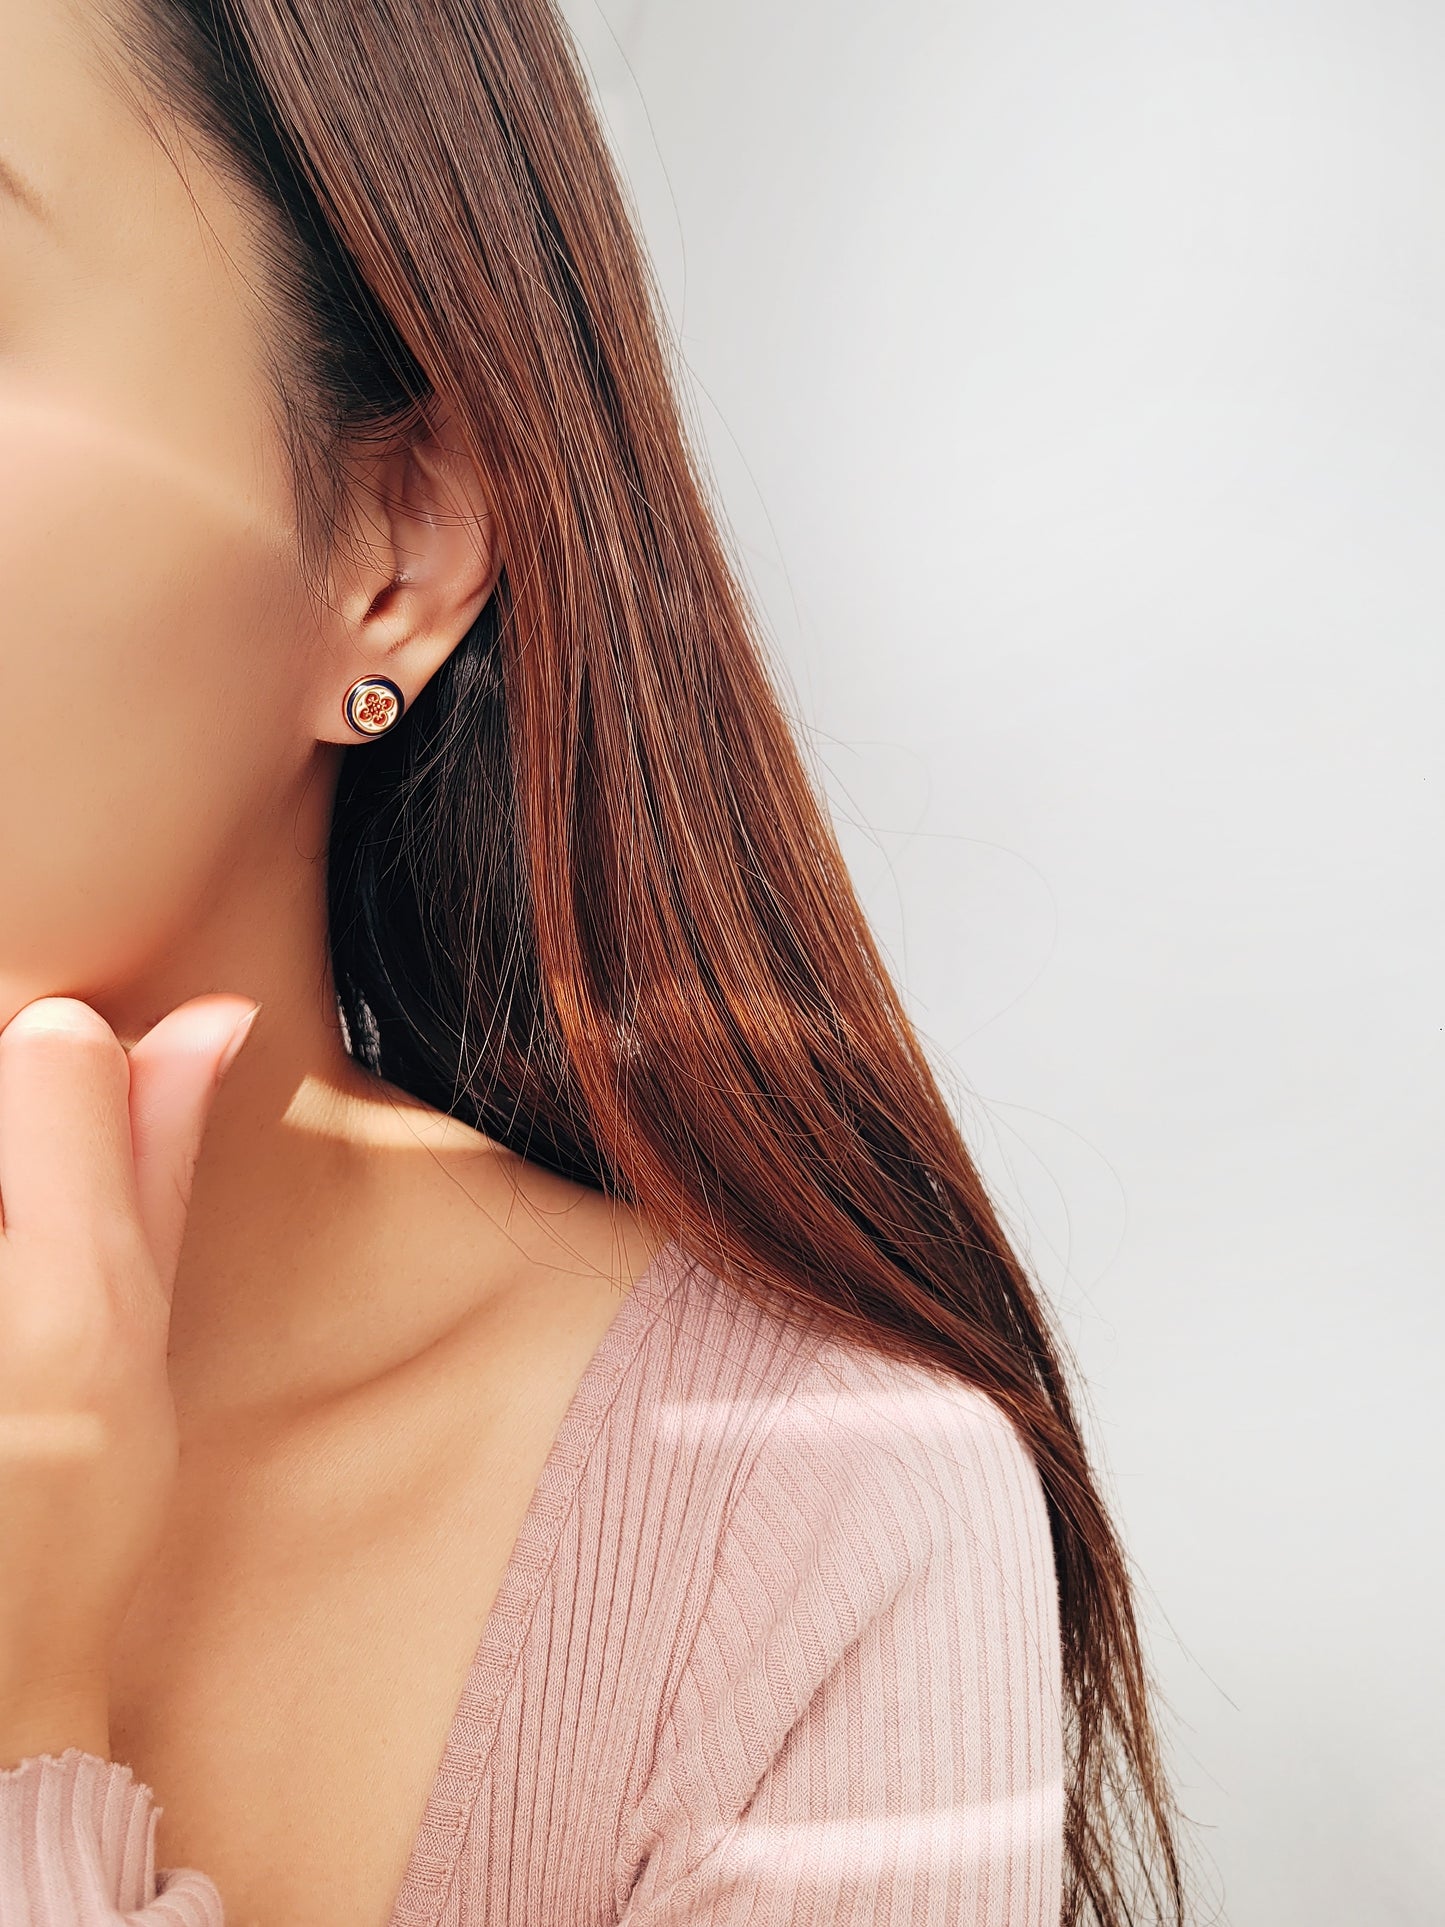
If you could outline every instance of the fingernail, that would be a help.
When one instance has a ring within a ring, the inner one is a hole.
[[[249,1034],[261,1006],[258,1002],[238,1023],[218,1061],[216,1079],[219,1084],[239,1053]]]

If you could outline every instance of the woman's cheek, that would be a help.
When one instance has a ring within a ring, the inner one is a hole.
[[[210,896],[240,831],[264,812],[266,786],[280,779],[276,761],[283,718],[295,715],[295,655],[288,664],[263,575],[175,508],[97,486],[96,473],[64,490],[54,469],[38,461],[39,485],[22,508],[0,511],[0,570],[15,587],[0,609],[0,975],[21,972],[47,986],[121,982],[167,946],[197,903]]]

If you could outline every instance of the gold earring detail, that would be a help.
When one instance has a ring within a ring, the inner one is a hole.
[[[351,687],[343,701],[343,713],[348,724],[362,735],[377,736],[390,730],[401,717],[405,701],[402,691],[392,680],[382,677],[368,677],[359,680]]]

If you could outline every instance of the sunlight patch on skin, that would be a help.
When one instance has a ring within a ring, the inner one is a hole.
[[[282,552],[294,542],[294,531],[279,513],[265,513],[256,498],[237,488],[234,481],[179,453],[175,447],[58,390],[36,392],[0,382],[0,439],[40,438],[82,463],[101,461],[123,471],[138,489],[159,486],[197,503],[225,528],[268,542]],[[10,487],[0,489],[0,499],[23,492],[26,481],[17,464]]]
[[[113,1434],[98,1414],[79,1412],[53,1412],[19,1413],[0,1413],[0,1465],[10,1462],[33,1466],[38,1462],[94,1461],[113,1448]]]
[[[400,1088],[373,1078],[349,1097],[324,1079],[308,1074],[298,1085],[280,1121],[289,1129],[320,1137],[336,1137],[374,1149],[414,1150],[419,1144],[431,1150],[498,1152],[500,1147],[460,1119],[433,1109]]]

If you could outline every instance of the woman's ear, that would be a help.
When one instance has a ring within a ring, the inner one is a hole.
[[[432,414],[426,426],[400,445],[355,467],[349,514],[365,533],[337,546],[331,572],[329,666],[333,674],[341,658],[338,685],[321,693],[318,740],[349,743],[359,739],[342,717],[341,704],[350,684],[369,675],[389,677],[410,704],[472,626],[494,590],[502,561],[495,517],[484,479],[447,432],[448,418]]]

